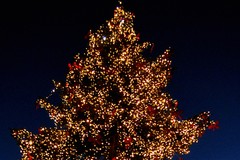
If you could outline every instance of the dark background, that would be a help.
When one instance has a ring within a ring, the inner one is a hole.
[[[167,89],[171,96],[179,101],[179,108],[183,110],[182,118],[189,118],[203,111],[211,111],[213,120],[220,120],[220,129],[213,131],[207,131],[205,135],[199,139],[199,143],[192,145],[190,154],[183,156],[184,160],[236,160],[240,159],[239,145],[240,141],[239,109],[240,93],[240,65],[239,61],[240,57],[240,23],[237,3],[229,1],[186,1],[170,0],[166,1],[146,0],[129,0],[123,3],[126,9],[135,13],[135,31],[141,34],[141,41],[150,41],[155,43],[155,47],[151,56],[163,53],[164,50],[170,46],[174,49],[173,59],[173,77]],[[37,98],[47,96],[53,88],[51,80],[64,81],[67,73],[67,64],[73,61],[73,56],[79,52],[83,53],[88,42],[83,38],[90,29],[94,30],[113,16],[113,11],[117,5],[117,0],[81,1],[70,1],[50,3],[42,1],[28,2],[21,1],[17,3],[13,1],[0,5],[0,60],[0,77],[0,121],[1,125],[0,132],[0,160],[13,160],[20,159],[20,149],[10,134],[10,128],[25,128],[37,134],[38,128],[44,126],[50,127],[54,124],[49,120],[47,112],[41,109],[36,110],[35,103]]]

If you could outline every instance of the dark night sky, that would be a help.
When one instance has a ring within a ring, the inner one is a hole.
[[[125,3],[125,8],[135,13],[135,30],[141,33],[141,40],[155,42],[154,54],[160,54],[170,46],[174,49],[173,60],[173,78],[167,89],[171,96],[179,101],[179,108],[183,110],[182,118],[189,118],[203,111],[211,111],[213,119],[220,121],[220,129],[215,131],[207,131],[197,144],[192,145],[190,155],[182,156],[186,160],[236,160],[240,159],[239,145],[240,141],[240,127],[239,123],[240,111],[239,107],[240,95],[240,52],[240,24],[237,4],[230,1],[183,1],[171,0],[167,1],[145,0],[130,0]],[[40,1],[33,3],[21,1],[20,3],[10,2],[6,4],[1,4],[0,15],[0,35],[1,39],[0,48],[1,69],[0,90],[0,120],[1,124],[0,133],[0,160],[15,160],[20,158],[19,148],[10,134],[9,128],[25,128],[36,133],[40,126],[53,126],[45,110],[35,110],[35,102],[37,98],[47,96],[53,87],[51,80],[64,81],[67,70],[67,64],[72,61],[75,54],[84,52],[87,42],[84,38],[89,29],[95,29],[113,16],[113,10],[117,4],[116,0],[82,1],[75,2],[58,2],[52,3]]]

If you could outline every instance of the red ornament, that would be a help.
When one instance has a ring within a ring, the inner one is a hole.
[[[182,120],[182,119],[181,115],[183,111],[181,110],[174,112],[173,115],[175,117],[181,120]]]
[[[83,37],[86,39],[88,39],[91,33],[91,31],[90,31]]]
[[[69,85],[68,81],[67,83],[66,81],[65,87],[68,87]]]
[[[148,113],[151,115],[152,115],[156,114],[156,110],[151,106],[147,106],[149,107],[146,109],[148,109]]]
[[[137,62],[136,65],[136,67],[141,68],[145,66],[146,64],[142,62]]]
[[[90,137],[88,139],[89,142],[100,145],[101,143],[101,138],[103,138],[99,135],[97,135],[96,138]]]
[[[67,135],[65,136],[69,136],[70,134],[70,132],[68,130],[65,134]]]
[[[140,34],[139,32],[136,36],[137,40],[140,40]]]
[[[205,114],[202,114],[201,117],[203,120],[207,120],[208,118],[209,117]]]
[[[116,110],[115,108],[112,112],[112,116],[115,116],[116,112]]]
[[[71,102],[74,97],[73,93],[72,95],[71,93],[68,99],[68,102]]]
[[[33,158],[29,152],[27,154],[28,160],[33,160]]]
[[[178,101],[176,100],[174,100],[174,107],[178,107]]]
[[[219,121],[215,121],[214,123],[208,126],[208,130],[209,129],[214,131],[215,129],[219,129]]]
[[[132,138],[130,137],[126,137],[124,140],[125,145],[125,149],[129,149],[129,147],[130,147],[132,142]]]
[[[206,131],[203,131],[199,133],[199,137],[202,137],[205,132]]]
[[[167,75],[167,79],[172,79],[172,75],[170,73]]]
[[[76,69],[81,69],[83,67],[79,65],[78,65],[75,61],[73,64]]]
[[[132,142],[132,138],[131,137],[127,137],[123,140],[125,141],[123,142],[128,144]]]
[[[68,67],[70,71],[72,70],[72,66],[71,63],[68,63]]]
[[[39,134],[42,134],[43,132],[42,128],[39,128],[38,131]]]
[[[130,147],[132,142],[132,138],[130,137],[126,137],[124,140],[125,145],[125,149],[129,149],[129,147]]]
[[[167,59],[171,56],[172,52],[172,51],[169,50],[171,49],[167,49],[164,53],[163,55],[164,56],[162,57]]]

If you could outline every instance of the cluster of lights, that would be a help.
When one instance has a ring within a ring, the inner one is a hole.
[[[38,134],[33,134],[25,129],[19,130],[13,130],[13,135],[19,143],[22,154],[22,159],[60,159],[116,159],[120,160],[127,159],[171,159],[175,153],[184,154],[189,153],[189,147],[198,140],[207,128],[215,124],[215,122],[209,120],[210,112],[205,112],[193,118],[186,120],[181,120],[178,110],[177,101],[172,99],[169,94],[163,92],[171,75],[171,61],[169,60],[170,50],[168,49],[153,62],[149,62],[141,55],[142,51],[154,45],[149,42],[139,43],[139,34],[136,34],[133,28],[133,14],[125,11],[122,7],[117,7],[114,12],[114,17],[94,33],[90,32],[88,36],[89,40],[89,44],[84,55],[77,54],[73,63],[68,65],[69,69],[65,84],[54,82],[55,88],[52,92],[58,92],[63,102],[56,106],[48,102],[48,98],[37,100],[37,104],[48,111],[50,118],[55,121],[55,128],[40,128]]]

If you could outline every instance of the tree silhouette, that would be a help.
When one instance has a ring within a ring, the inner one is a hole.
[[[190,145],[198,141],[207,128],[216,128],[217,123],[213,121],[209,120],[210,112],[204,112],[192,118],[183,121],[180,116],[181,112],[178,108],[178,102],[172,98],[169,94],[164,91],[171,76],[171,62],[170,58],[171,52],[168,48],[164,53],[157,57],[155,61],[146,60],[141,53],[148,48],[152,50],[153,44],[149,42],[145,42],[139,43],[140,35],[135,33],[133,26],[133,21],[134,15],[130,12],[124,10],[121,4],[114,11],[114,17],[108,21],[95,32],[90,31],[88,36],[89,44],[84,54],[77,54],[74,59],[74,63],[68,64],[69,71],[66,77],[66,82],[61,83],[54,81],[55,89],[53,94],[59,94],[61,101],[59,105],[54,105],[49,102],[49,97],[37,100],[38,105],[48,111],[50,118],[55,122],[55,127],[51,128],[39,128],[39,134],[34,134],[24,129],[13,129],[12,134],[19,144],[21,151],[23,160],[52,159],[144,159],[171,159],[176,153],[181,154],[188,154]]]

